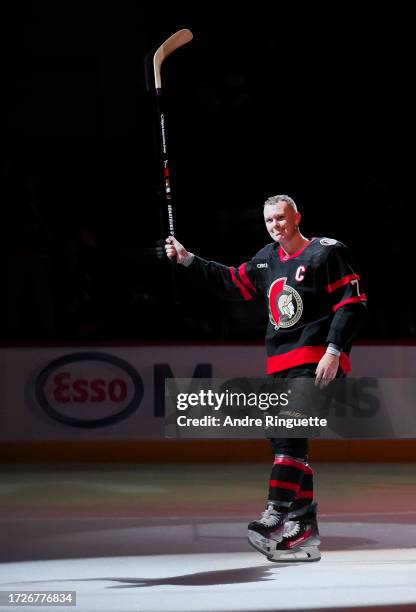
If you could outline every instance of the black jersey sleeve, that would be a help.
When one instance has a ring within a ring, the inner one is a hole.
[[[343,349],[348,348],[357,332],[365,321],[367,315],[366,308],[367,296],[361,289],[361,276],[354,271],[349,250],[339,242],[328,255],[326,269],[326,285],[325,290],[329,298],[333,316],[328,335],[326,341],[332,343]]]
[[[230,300],[244,300],[248,301],[260,295],[260,292],[257,281],[257,264],[255,258],[242,264],[238,267],[228,267],[215,261],[208,261],[198,256],[194,256],[194,260],[189,267],[190,272],[200,280],[207,282],[211,289],[220,296]]]

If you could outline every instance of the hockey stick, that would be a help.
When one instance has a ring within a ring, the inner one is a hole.
[[[188,29],[181,29],[172,35],[159,46],[153,56],[149,55],[146,59],[146,77],[148,89],[154,89],[156,96],[156,102],[159,132],[160,161],[161,161],[163,181],[163,191],[166,207],[168,226],[170,235],[174,236],[174,216],[173,199],[171,183],[171,172],[169,164],[166,133],[166,118],[163,106],[162,88],[161,69],[163,61],[176,50],[192,40],[193,36],[192,32]],[[152,59],[152,65],[150,69],[149,65]]]

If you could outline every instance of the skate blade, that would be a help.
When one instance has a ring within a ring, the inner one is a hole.
[[[296,549],[289,551],[275,551],[274,554],[267,556],[268,560],[274,562],[315,562],[321,560],[321,554],[319,550],[318,546],[301,546]]]

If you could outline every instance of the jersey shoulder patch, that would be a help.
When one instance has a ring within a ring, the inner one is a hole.
[[[341,243],[335,239],[331,238],[324,237],[319,240],[320,244],[324,246],[333,246]]]

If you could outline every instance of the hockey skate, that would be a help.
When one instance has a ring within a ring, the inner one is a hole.
[[[261,522],[263,519],[249,524],[249,541],[251,545],[265,555],[269,561],[286,563],[295,562],[305,562],[320,561],[321,555],[318,546],[320,543],[319,533],[316,516],[316,508],[317,504],[314,503],[291,512],[287,515],[283,515],[285,520],[283,528],[280,531],[280,538],[268,537],[264,529],[262,534],[258,530],[250,532],[250,526]]]
[[[287,512],[278,510],[273,504],[269,503],[266,509],[262,514],[260,519],[250,522],[248,526],[248,539],[250,544],[259,551],[267,556],[269,555],[271,550],[282,540]]]
[[[322,557],[318,547],[321,541],[319,536],[319,532],[316,515],[317,504],[314,503],[289,513],[284,526],[283,537],[281,541],[275,545],[272,543],[270,547],[270,552],[267,556],[270,561],[277,562],[306,562],[319,561]]]

